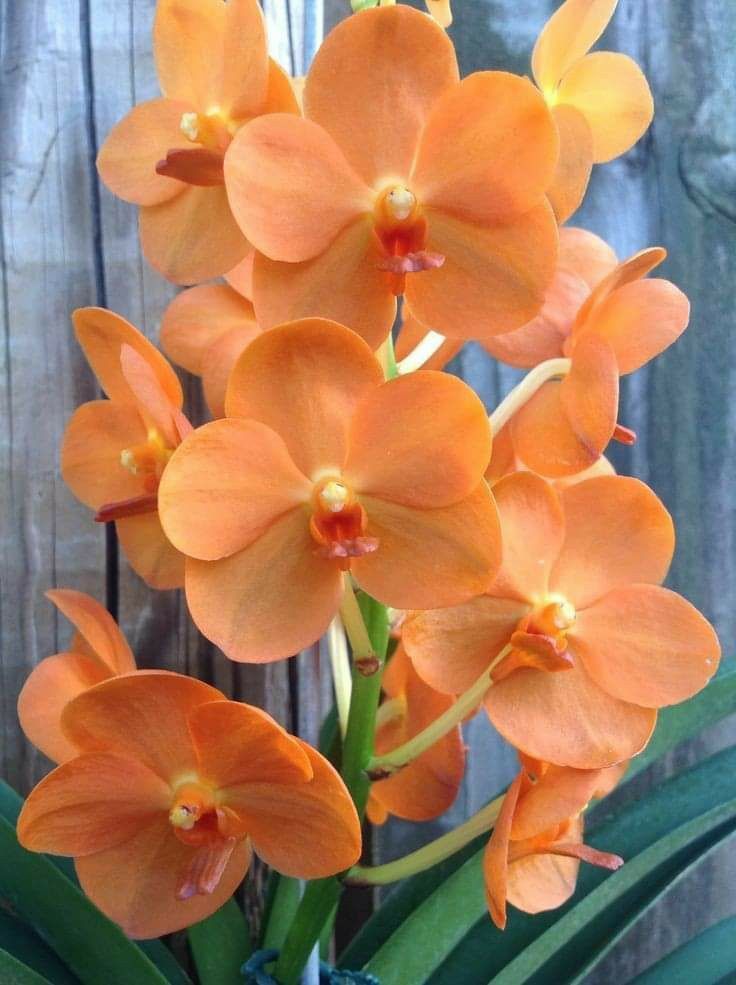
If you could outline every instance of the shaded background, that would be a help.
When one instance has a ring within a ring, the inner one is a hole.
[[[70,634],[42,593],[51,586],[76,587],[104,600],[121,621],[142,666],[166,667],[211,679],[227,693],[263,706],[281,722],[311,739],[330,700],[326,666],[316,650],[266,668],[236,666],[225,660],[191,627],[179,592],[153,593],[119,561],[114,543],[67,491],[58,474],[58,448],[65,423],[77,405],[97,396],[96,384],[72,337],[68,313],[77,306],[101,303],[123,314],[156,341],[161,313],[174,291],[145,265],[138,249],[135,208],[114,199],[98,182],[93,164],[100,141],[133,104],[158,93],[149,38],[155,0],[4,0],[0,18],[1,102],[0,233],[3,329],[0,443],[0,758],[3,777],[24,792],[49,766],[24,740],[17,727],[14,701],[34,663],[65,646]],[[733,654],[736,629],[734,478],[734,272],[736,268],[736,73],[732,49],[736,31],[736,3],[728,0],[623,0],[601,46],[629,53],[643,66],[654,92],[657,114],[649,134],[625,158],[595,170],[585,205],[572,221],[607,238],[622,258],[647,245],[664,244],[672,254],[662,270],[693,300],[692,325],[678,345],[623,384],[621,420],[640,435],[634,449],[614,449],[615,466],[652,484],[675,517],[679,547],[668,584],[686,595],[716,623],[726,654]],[[684,939],[736,910],[736,860],[723,849],[679,885],[600,966],[590,982],[623,982]],[[454,38],[464,74],[484,67],[526,73],[535,36],[556,5],[555,0],[455,0]],[[467,779],[455,808],[433,826],[390,822],[373,837],[376,859],[396,857],[465,818],[495,793],[514,771],[514,758],[480,718],[468,728],[471,751]],[[321,31],[347,14],[347,0],[302,0],[265,0],[274,56],[299,74]],[[453,365],[492,408],[519,375],[469,345]],[[657,784],[663,776],[736,739],[736,723],[728,721],[675,753],[633,784],[638,792]],[[204,419],[197,385],[187,379],[188,408],[195,421]],[[355,899],[352,919],[359,921],[370,901],[365,893]]]

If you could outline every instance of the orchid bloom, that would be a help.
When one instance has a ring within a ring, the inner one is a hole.
[[[424,372],[384,382],[381,367],[362,338],[343,326],[321,319],[308,319],[265,331],[248,346],[232,372],[226,400],[227,419],[204,425],[190,435],[170,459],[159,490],[159,505],[166,535],[186,556],[186,592],[190,613],[202,632],[235,661],[262,662],[286,657],[319,639],[340,607],[348,571],[363,589],[381,602],[400,608],[450,605],[470,598],[489,587],[501,559],[497,512],[483,475],[490,456],[491,433],[482,403],[467,385],[445,374]]]
[[[485,852],[483,865],[487,903],[492,920],[500,930],[506,929],[506,902],[527,913],[534,914],[559,907],[573,895],[581,861],[612,870],[618,869],[624,862],[619,856],[602,852],[584,844],[582,812],[592,798],[606,792],[611,785],[606,770],[577,770],[540,763],[535,765],[535,774],[523,768],[507,791],[500,814]],[[619,777],[615,771],[614,783]]]
[[[390,814],[410,821],[424,821],[434,819],[446,811],[454,802],[464,775],[465,751],[459,725],[396,774],[372,783],[367,811],[369,820],[375,824],[383,824]],[[397,747],[415,736],[451,707],[455,699],[433,690],[417,675],[403,647],[399,644],[383,676],[382,686],[386,699],[378,713],[378,726],[375,742],[375,753],[381,754]]]
[[[517,457],[512,438],[511,427],[508,423],[494,435],[492,456],[485,477],[492,489],[499,480],[516,471],[530,471],[524,463]],[[559,490],[594,477],[615,475],[616,472],[611,462],[605,455],[601,455],[592,465],[582,471],[548,480]]]
[[[45,594],[77,630],[67,649],[41,661],[28,677],[18,699],[18,713],[21,726],[28,739],[45,755],[55,762],[63,762],[76,755],[78,751],[61,730],[61,716],[65,705],[80,693],[110,677],[135,671],[135,659],[125,638],[112,617],[103,606],[90,596],[70,589],[53,589]]]
[[[610,22],[619,0],[566,0],[552,16],[541,31],[532,55],[532,70],[534,78],[550,108],[559,132],[560,152],[557,169],[548,194],[560,224],[575,212],[583,199],[593,164],[610,161],[630,149],[650,126],[654,111],[652,97],[647,81],[637,64],[625,54],[603,51],[589,52]]]
[[[160,479],[175,448],[192,427],[181,412],[183,397],[180,382],[167,361],[143,335],[122,317],[102,308],[82,308],[73,313],[74,332],[108,399],[88,402],[78,408],[67,425],[61,451],[61,474],[79,501],[96,511],[99,522],[114,521],[122,548],[135,571],[152,587],[163,589],[179,587],[183,582],[184,558],[165,538],[158,516],[157,492]]]
[[[337,25],[322,45],[310,69],[305,86],[305,119],[283,114],[257,118],[239,131],[226,153],[224,170],[230,205],[242,231],[257,251],[254,268],[254,301],[257,320],[263,329],[301,316],[323,316],[350,325],[375,349],[384,341],[395,319],[396,296],[404,294],[419,322],[440,324],[447,335],[460,338],[483,337],[517,328],[536,315],[554,271],[558,230],[545,194],[557,160],[557,131],[542,97],[529,80],[502,72],[479,72],[459,82],[456,54],[446,34],[431,18],[402,4],[365,10]]]
[[[73,857],[80,883],[91,900],[133,938],[154,938],[188,926],[219,910],[245,876],[253,850],[272,867],[292,877],[314,879],[340,872],[358,859],[362,840],[355,808],[341,779],[325,759],[305,743],[289,735],[258,708],[228,700],[214,688],[191,678],[162,671],[142,671],[101,682],[69,702],[63,711],[61,725],[67,740],[76,747],[76,755],[51,772],[28,796],[18,821],[18,838],[25,849]]]
[[[511,433],[516,455],[532,470],[553,479],[581,471],[595,463],[612,438],[631,444],[636,435],[617,424],[619,387],[619,377],[636,371],[678,339],[689,323],[690,306],[687,297],[670,281],[644,276],[667,257],[663,248],[651,248],[638,253],[611,269],[586,296],[570,321],[573,294],[578,297],[582,287],[567,270],[565,274],[566,288],[558,278],[559,291],[553,292],[538,319],[520,331],[486,345],[493,355],[518,365],[549,358],[551,352],[571,358],[570,371],[561,379],[547,381],[511,419]]]
[[[299,113],[289,79],[268,55],[265,23],[258,0],[158,0],[154,29],[154,55],[163,97],[139,104],[112,129],[100,151],[97,164],[101,179],[115,195],[140,207],[140,233],[142,250],[153,267],[175,283],[194,284],[223,274],[242,260],[249,248],[230,211],[223,179],[223,157],[234,135],[248,121],[263,113]]]
[[[259,334],[252,303],[229,283],[225,284],[206,284],[187,289],[175,297],[166,310],[162,319],[160,341],[162,349],[171,360],[189,372],[201,377],[205,400],[213,418],[225,417],[225,395],[230,374],[239,356],[250,342]]]
[[[604,768],[636,755],[647,743],[655,726],[657,708],[683,701],[703,688],[717,669],[721,649],[712,627],[690,603],[659,584],[667,573],[674,547],[673,521],[656,496],[641,481],[615,475],[589,479],[559,491],[533,473],[517,472],[495,484],[494,493],[502,519],[503,568],[488,593],[460,606],[410,615],[402,626],[402,639],[418,673],[434,688],[459,695],[491,667],[493,681],[483,702],[495,729],[526,755],[558,765],[584,769]],[[496,658],[509,643],[512,650],[497,662]]]

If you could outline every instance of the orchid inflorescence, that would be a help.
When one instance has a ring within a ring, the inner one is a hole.
[[[27,679],[18,707],[28,739],[59,764],[30,794],[18,823],[19,839],[28,849],[72,856],[87,895],[132,937],[155,937],[202,920],[234,893],[254,852],[281,873],[340,888],[338,879],[369,884],[409,874],[401,860],[374,870],[359,866],[362,816],[429,821],[454,803],[466,764],[460,725],[480,708],[519,755],[520,771],[505,795],[422,856],[430,865],[480,831],[492,831],[483,864],[490,917],[503,929],[507,902],[530,913],[557,907],[573,894],[580,861],[615,869],[622,859],[584,844],[584,816],[588,803],[610,791],[652,736],[659,708],[685,700],[703,688],[719,666],[719,643],[709,623],[684,598],[661,586],[674,553],[674,524],[657,495],[637,479],[617,475],[603,454],[611,440],[636,440],[618,420],[619,381],[674,343],[688,324],[689,302],[673,283],[647,276],[666,254],[650,247],[623,261],[595,234],[565,224],[583,199],[592,166],[624,154],[646,131],[654,111],[646,79],[627,55],[591,50],[615,12],[616,0],[566,0],[542,30],[531,59],[532,79],[486,70],[461,79],[447,27],[450,3],[431,0],[428,14],[396,3],[364,2],[328,36],[298,86],[268,55],[265,24],[256,0],[158,0],[153,42],[163,97],[138,105],[108,134],[97,163],[109,190],[140,207],[141,248],[152,265],[183,290],[164,313],[160,344],[175,364],[201,377],[212,421],[195,428],[184,415],[179,378],[162,354],[122,316],[94,307],[74,312],[75,334],[107,398],[82,405],[68,423],[61,454],[62,475],[75,495],[116,530],[131,567],[154,589],[184,588],[191,619],[230,659],[253,664],[285,659],[328,634],[339,726],[337,741],[320,754],[263,713],[182,674],[140,670],[113,618],[92,598],[65,588],[48,594],[77,631],[66,651],[44,660]],[[490,415],[473,390],[443,368],[469,339],[528,375]]]

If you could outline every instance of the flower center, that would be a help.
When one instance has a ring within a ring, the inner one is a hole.
[[[178,876],[176,895],[178,900],[185,900],[197,895],[209,895],[216,889],[224,873],[235,846],[247,833],[240,818],[229,808],[219,805],[216,791],[196,778],[184,780],[175,788],[168,818],[175,836],[192,850],[183,869]]]
[[[428,225],[414,193],[405,185],[397,183],[386,188],[377,196],[374,208],[374,228],[384,253],[378,267],[388,273],[392,292],[397,295],[404,293],[406,274],[439,267],[444,261],[444,256],[427,251]]]
[[[535,608],[531,615],[528,631],[534,632],[557,639],[561,637],[565,638],[568,631],[574,626],[576,619],[576,610],[570,602],[563,598],[545,600]]]
[[[368,521],[365,511],[348,485],[338,476],[327,476],[315,483],[311,505],[310,532],[317,545],[315,552],[319,557],[331,560],[337,560],[342,570],[349,570],[351,559],[370,553],[378,548],[378,539],[364,535]]]
[[[145,442],[122,450],[120,454],[120,464],[133,475],[142,477],[146,491],[151,492],[156,490],[165,467],[173,453],[173,449],[168,447],[159,431],[154,428],[149,428]]]
[[[539,601],[529,614],[520,621],[510,639],[511,649],[492,669],[493,682],[501,681],[519,668],[532,668],[548,672],[559,672],[571,669],[574,665],[567,646],[567,634],[576,622],[576,611],[570,602],[561,597],[546,597]]]
[[[181,132],[190,142],[214,151],[224,152],[231,142],[235,127],[220,111],[216,106],[205,114],[196,112],[186,112],[182,114],[180,125]]]

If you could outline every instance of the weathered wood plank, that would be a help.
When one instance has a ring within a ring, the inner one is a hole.
[[[0,434],[2,580],[0,586],[2,773],[13,783],[26,788],[46,766],[24,741],[18,729],[15,707],[18,691],[34,663],[66,644],[69,635],[42,594],[53,585],[76,587],[104,598],[104,533],[90,524],[88,511],[76,503],[58,476],[59,443],[65,422],[76,405],[95,396],[95,385],[82,368],[83,358],[72,341],[69,313],[95,296],[95,272],[92,252],[93,204],[85,70],[85,40],[80,29],[82,11],[78,0],[33,0],[5,6],[0,26],[2,67],[2,152],[0,218],[2,240],[3,346],[3,425]]]

